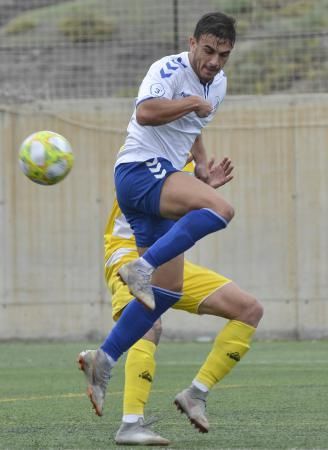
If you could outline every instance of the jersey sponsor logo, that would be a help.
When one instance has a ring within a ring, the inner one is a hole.
[[[167,78],[171,77],[174,72],[175,71],[181,68],[186,68],[187,66],[182,62],[182,58],[180,56],[179,58],[175,58],[165,64],[165,67],[162,67],[160,71],[161,78]]]
[[[160,83],[155,83],[151,85],[150,90],[151,95],[155,97],[161,97],[165,94],[165,90],[162,84]]]
[[[146,162],[146,164],[149,170],[154,176],[157,179],[161,179],[165,176],[167,172],[164,168],[162,170],[162,166],[161,164],[156,157],[155,159]]]

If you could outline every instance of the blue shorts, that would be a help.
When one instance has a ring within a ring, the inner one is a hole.
[[[178,172],[169,161],[163,158],[155,158],[144,162],[124,163],[117,166],[115,170],[115,183],[117,199],[120,207],[122,211],[134,232],[137,246],[142,247],[149,247],[160,237],[168,231],[175,222],[172,220],[166,219],[160,216],[160,196],[162,187],[165,180],[171,173]]]

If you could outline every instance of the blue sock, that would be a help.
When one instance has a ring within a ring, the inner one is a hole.
[[[143,337],[146,332],[150,329],[158,318],[167,310],[180,299],[181,293],[165,290],[157,287],[153,287],[156,305],[155,310],[152,311],[147,309],[139,302],[135,299],[130,302],[125,308],[116,324],[101,346],[101,349],[115,360],[115,361],[137,341]]]
[[[205,208],[191,211],[176,222],[169,231],[156,241],[142,256],[149,264],[156,268],[172,259],[190,248],[199,240],[203,237],[213,232],[217,231],[226,227],[229,222],[211,209]]]

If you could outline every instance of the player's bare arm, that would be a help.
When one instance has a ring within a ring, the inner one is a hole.
[[[144,126],[149,125],[154,126],[163,125],[178,119],[194,111],[199,117],[206,117],[211,113],[213,108],[210,103],[199,96],[194,95],[179,99],[152,98],[145,101],[138,105],[136,112],[136,117],[138,124]]]
[[[195,176],[200,179],[206,183],[208,183],[209,173],[208,168],[208,164],[206,150],[203,143],[202,136],[200,135],[196,138],[191,150],[195,163]]]

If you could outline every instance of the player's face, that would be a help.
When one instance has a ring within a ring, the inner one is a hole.
[[[201,35],[198,41],[193,37],[190,38],[190,61],[193,68],[200,80],[206,83],[212,80],[215,76],[223,68],[227,61],[233,48],[233,44],[229,41],[224,41],[219,39],[215,36],[210,34],[205,35]]]

